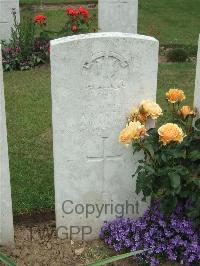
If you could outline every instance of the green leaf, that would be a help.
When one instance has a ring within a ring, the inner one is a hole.
[[[146,164],[143,166],[144,168],[147,172],[147,173],[151,174],[155,174],[155,169],[150,165]]]
[[[200,118],[196,120],[195,122],[195,126],[199,131],[200,129]]]
[[[199,217],[199,210],[194,208],[192,209],[191,210],[187,212],[187,216],[190,218],[194,219]]]
[[[193,181],[200,189],[200,179],[198,178],[194,178]]]
[[[176,150],[172,152],[174,153],[172,153],[174,158],[185,158],[186,157],[186,153],[185,150],[178,149],[180,150],[176,149]]]
[[[196,150],[195,150],[191,152],[189,156],[189,158],[193,161],[200,160],[200,151]]]
[[[169,173],[170,181],[171,186],[175,189],[179,188],[181,183],[181,180],[179,175],[174,173]]]
[[[138,194],[142,191],[145,197],[146,196],[150,196],[152,192],[152,176],[149,175],[145,172],[139,172],[137,177],[136,186],[136,193]]]
[[[1,252],[0,253],[0,261],[1,261],[7,265],[10,266],[16,266],[16,264],[12,261],[4,254]]]
[[[138,255],[148,250],[149,249],[144,249],[146,250],[141,250],[137,251],[124,254],[111,257],[106,259],[100,260],[92,264],[87,265],[89,266],[100,266],[108,264],[119,260],[124,259],[129,257]]]
[[[143,168],[143,166],[139,165],[137,169],[133,175],[132,174],[133,179]]]
[[[167,158],[165,154],[163,152],[161,155],[161,159],[164,160],[162,161],[166,163],[167,162]]]
[[[160,206],[160,208],[161,212],[165,213],[169,213],[173,211],[177,204],[177,198],[172,196],[168,196],[168,197],[162,200]]]

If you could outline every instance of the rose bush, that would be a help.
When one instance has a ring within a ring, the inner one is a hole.
[[[79,6],[81,7],[75,8],[70,7],[66,9],[66,13],[68,18],[62,31],[61,34],[67,35],[71,35],[76,34],[85,33],[89,32],[92,27],[92,25],[94,17],[90,16],[89,11],[85,8],[83,6]]]
[[[134,153],[143,151],[145,157],[139,161],[139,166],[133,176],[137,177],[136,193],[142,192],[144,196],[144,201],[149,195],[153,199],[160,199],[160,208],[164,214],[170,215],[176,206],[180,203],[190,202],[184,210],[184,215],[193,220],[194,225],[200,224],[200,118],[193,123],[195,112],[190,106],[181,106],[181,102],[186,98],[184,93],[181,89],[172,88],[166,94],[166,99],[169,104],[169,108],[172,113],[172,122],[148,130],[144,128],[148,125],[148,119],[155,119],[162,115],[162,110],[157,104],[148,100],[142,101],[138,108],[135,108],[127,119],[128,122],[126,127],[120,134],[119,141],[124,144],[128,144],[132,143]],[[132,127],[132,123],[139,125],[139,132]],[[142,127],[142,134],[139,133]]]

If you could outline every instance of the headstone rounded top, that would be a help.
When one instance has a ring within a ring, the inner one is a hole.
[[[58,45],[56,44],[66,43],[74,41],[82,40],[87,39],[108,38],[130,38],[144,41],[148,41],[157,42],[159,45],[159,41],[153,37],[142,35],[129,33],[115,32],[103,32],[99,33],[92,33],[76,35],[71,36],[67,37],[64,37],[57,39],[51,41],[51,46]]]

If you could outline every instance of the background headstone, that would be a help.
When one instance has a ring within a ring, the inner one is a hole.
[[[19,9],[19,0],[0,0],[0,40],[4,40],[8,41],[10,37],[11,33],[11,29],[13,26],[13,12],[16,12],[16,16],[18,23],[20,18]]]
[[[116,32],[133,33],[137,33],[138,13],[138,0],[99,0],[98,3],[98,22],[99,20],[98,26],[100,31],[103,32]]]
[[[125,205],[124,215],[136,217],[142,214],[147,205],[135,194],[135,186],[132,176],[137,166],[139,155],[133,158],[132,149],[128,149],[118,142],[119,133],[126,125],[126,116],[132,108],[144,99],[156,100],[158,57],[159,42],[153,38],[134,34],[112,33],[95,33],[58,39],[51,42],[51,68],[52,86],[53,120],[54,166],[57,226],[59,235],[63,235],[73,226],[80,226],[80,234],[75,237],[81,239],[81,231],[85,225],[92,227],[92,233],[87,238],[96,238],[104,220],[113,219],[120,211],[120,204],[131,203],[135,208]],[[100,208],[106,204],[111,206],[109,210],[105,211],[98,217],[97,207]],[[86,205],[90,203],[89,212],[92,212],[94,205],[96,211],[86,218]]]
[[[196,107],[198,112],[198,117],[200,117],[200,38],[199,36],[198,51],[197,60],[196,77],[195,87],[194,98],[194,107]]]
[[[9,161],[8,154],[7,134],[6,123],[5,104],[4,95],[3,76],[2,69],[1,46],[0,47],[0,245],[5,245],[12,244],[14,241],[13,217],[12,212],[11,190],[10,183]]]

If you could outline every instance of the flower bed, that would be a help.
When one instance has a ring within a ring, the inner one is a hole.
[[[49,61],[49,54],[50,40],[56,38],[73,35],[74,34],[87,33],[93,31],[92,24],[95,17],[90,15],[89,10],[81,6],[77,8],[68,7],[65,12],[66,14],[66,21],[62,28],[57,32],[50,31],[46,29],[48,21],[48,17],[42,14],[38,14],[33,18],[24,18],[24,21],[22,23],[18,23],[16,19],[16,15],[13,11],[14,22],[14,26],[12,30],[11,39],[9,43],[3,42],[2,45],[3,67],[4,71],[17,70],[26,70],[38,65],[50,62]]]
[[[149,249],[149,251],[143,253],[137,257],[139,261],[153,266],[167,260],[179,262],[184,265],[199,265],[200,261],[200,229],[193,228],[192,220],[182,215],[186,206],[179,204],[169,217],[163,215],[159,209],[159,202],[154,202],[151,207],[142,217],[135,221],[131,219],[117,219],[113,221],[105,223],[100,233],[100,237],[104,240],[105,243],[114,248],[117,252],[121,251],[125,252],[145,249]]]

